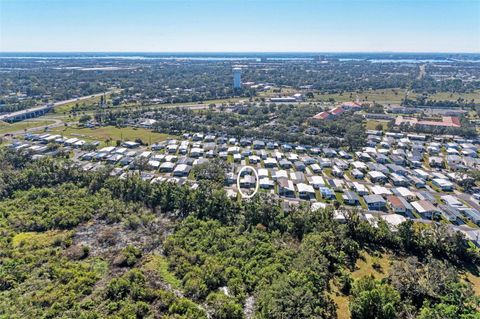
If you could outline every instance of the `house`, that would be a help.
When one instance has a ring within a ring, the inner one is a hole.
[[[334,165],[336,166],[333,166],[332,171],[332,175],[336,177],[343,177],[344,173],[342,169],[341,170],[338,166]]]
[[[417,188],[425,188],[426,186],[426,182],[422,179],[421,179],[416,176],[410,175],[407,177],[412,185],[413,185]]]
[[[123,158],[123,155],[119,154],[113,154],[109,156],[106,160],[109,164],[114,164],[118,162],[119,160]]]
[[[128,148],[136,148],[140,146],[140,143],[136,142],[128,141],[126,141],[122,143],[122,146]]]
[[[326,185],[324,180],[323,177],[319,176],[312,176],[311,179],[310,183],[314,188],[319,189],[320,187],[324,187]]]
[[[388,164],[386,165],[390,172],[400,175],[405,176],[408,172],[409,171],[405,168],[399,165],[395,164]]]
[[[279,162],[280,167],[284,169],[287,169],[292,168],[292,163],[286,159],[281,159]]]
[[[439,209],[433,205],[430,201],[426,200],[420,200],[418,201],[412,202],[411,204],[416,211],[418,213],[423,217],[429,219],[431,219],[436,216],[438,217],[441,214]]]
[[[382,196],[378,195],[368,195],[364,196],[364,198],[365,201],[369,210],[381,210],[385,208],[386,206],[386,202],[384,198]]]
[[[325,158],[321,158],[319,161],[320,166],[322,169],[332,167],[332,163],[330,159]]]
[[[288,177],[288,172],[284,170],[278,170],[273,173],[273,179],[276,180],[284,178],[282,179],[288,179],[289,175]]]
[[[160,165],[159,170],[161,172],[172,172],[174,170],[175,164],[171,162],[165,162]]]
[[[392,195],[392,192],[388,189],[385,187],[378,185],[372,185],[374,186],[370,186],[370,190],[373,194],[381,196],[385,196]]]
[[[237,146],[230,146],[232,147],[228,147],[227,152],[228,156],[229,155],[239,154],[240,150],[241,149]]]
[[[384,214],[379,217],[382,219],[389,225],[390,230],[395,231],[397,230],[399,225],[407,220],[404,216],[397,214]]]
[[[387,196],[387,201],[388,205],[394,213],[401,214],[405,214],[410,212],[413,211],[413,207],[403,198],[399,196],[389,195],[391,196]]]
[[[295,172],[290,172],[290,178],[295,184],[305,182],[305,175],[301,172],[297,171]]]
[[[319,173],[321,172],[321,168],[319,164],[312,164],[311,166],[310,164],[310,169],[311,169],[313,173]]]
[[[352,157],[351,155],[346,152],[342,150],[341,149],[338,153],[341,158],[346,159],[351,159]]]
[[[292,198],[295,197],[295,190],[294,185],[292,181],[284,178],[282,178],[277,180],[278,186],[279,195],[281,196],[288,197]]]
[[[356,179],[362,179],[364,178],[364,174],[359,170],[357,169],[353,169],[350,174],[351,174],[352,177]]]
[[[421,169],[414,169],[413,172],[414,176],[416,176],[421,179],[424,180],[428,180],[430,179],[430,175],[428,173]]]
[[[306,166],[303,162],[299,161],[295,161],[294,164],[296,170],[301,171],[305,171],[306,167]]]
[[[258,156],[254,155],[250,156],[249,157],[249,163],[252,164],[256,164],[260,162],[261,160],[262,159]]]
[[[249,175],[245,175],[239,180],[240,187],[245,188],[252,188],[256,186],[256,180],[255,176]]]
[[[431,156],[428,161],[429,162],[429,166],[432,167],[443,168],[443,159],[441,157],[437,156]]]
[[[360,203],[360,199],[356,193],[350,190],[346,190],[342,195],[342,197],[344,201],[345,204],[352,205],[357,205]]]
[[[337,153],[334,149],[328,148],[323,148],[322,151],[324,153],[325,157],[330,158],[337,157],[338,154]]]
[[[267,177],[262,177],[262,179],[259,175],[259,187],[263,189],[272,189],[274,186],[274,181]]]
[[[439,206],[442,216],[443,214],[443,217],[453,223],[458,223],[456,222],[461,221],[462,214],[460,212],[457,207],[452,206],[448,205],[441,205]]]
[[[335,199],[335,194],[332,189],[331,189],[327,187],[319,187],[319,191],[322,197],[323,198],[327,200]]]
[[[202,148],[195,147],[191,149],[190,154],[191,157],[197,158],[203,155],[204,151]]]
[[[443,191],[453,191],[454,187],[453,183],[452,183],[446,179],[438,178],[436,178],[432,180],[432,184],[439,188]]]
[[[269,157],[268,158],[264,160],[264,166],[267,168],[273,168],[277,167],[277,160],[273,158]]]
[[[204,134],[202,133],[195,133],[194,135],[193,133],[192,140],[193,141],[200,141],[204,139]]]
[[[321,120],[325,120],[331,117],[332,115],[330,113],[326,112],[321,112],[313,116],[314,119]]]
[[[300,160],[306,165],[312,165],[316,163],[317,162],[316,159],[313,158],[307,155],[305,155],[300,158]]]
[[[239,162],[240,162],[242,158],[241,154],[235,153],[237,154],[233,154],[233,161],[238,163]]]
[[[452,195],[444,195],[442,196],[441,197],[442,201],[447,205],[455,207],[464,207],[465,205],[456,197]]]
[[[395,194],[404,198],[408,200],[409,201],[413,201],[416,197],[416,195],[406,187],[399,187],[392,189]]]
[[[461,226],[459,226],[459,231],[464,235],[466,239],[470,241],[475,245],[478,247],[480,247],[480,230],[478,229],[472,228],[465,225]]]
[[[297,187],[299,195],[300,198],[309,200],[315,197],[315,192],[314,188],[310,185],[304,183],[300,183],[296,185],[298,186]]]
[[[361,196],[367,195],[369,194],[368,190],[365,185],[357,182],[353,182],[352,185],[352,189]]]
[[[259,170],[258,168],[257,174],[259,178],[264,178],[269,176],[269,174],[268,170],[264,168],[260,168]]]
[[[265,147],[265,142],[264,142],[260,140],[256,140],[254,141],[253,142],[253,149],[257,150],[264,149]]]
[[[367,168],[366,164],[362,162],[359,161],[355,161],[351,163],[352,168],[355,169],[360,170],[358,171],[366,172]]]
[[[252,144],[252,141],[250,139],[246,138],[241,138],[240,141],[240,145],[243,147],[248,146]]]
[[[425,200],[430,202],[432,203],[436,203],[436,199],[430,192],[426,191],[420,191],[416,194],[418,194],[418,198],[421,200]]]
[[[176,153],[178,148],[178,146],[173,144],[171,145],[167,145],[166,147],[166,151],[169,153]]]
[[[191,166],[184,164],[178,164],[173,171],[173,176],[180,177],[185,177],[189,175],[191,168]]]
[[[470,208],[462,208],[460,211],[464,216],[474,223],[480,226],[480,211],[479,213],[476,209]]]
[[[371,182],[374,183],[384,183],[387,181],[387,177],[381,172],[377,171],[369,171],[368,174],[368,176]]]
[[[328,184],[332,187],[334,191],[341,192],[344,190],[344,181],[340,179],[334,178],[332,179],[328,179]]]
[[[395,173],[391,173],[393,174],[390,174],[390,179],[391,181],[394,186],[407,186],[409,183],[407,178],[401,175]]]

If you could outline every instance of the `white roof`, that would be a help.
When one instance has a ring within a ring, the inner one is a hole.
[[[305,183],[301,183],[297,184],[298,191],[302,193],[315,193],[315,192],[314,188],[310,185],[304,184]]]
[[[385,215],[381,215],[380,217],[386,222],[392,226],[391,228],[395,230],[398,226],[399,225],[407,220],[404,216],[397,214],[387,214]]]
[[[99,150],[99,152],[104,152],[109,153],[111,152],[116,148],[112,146],[108,146],[110,147],[105,147]]]
[[[260,168],[259,170],[258,168],[258,176],[261,177],[267,177],[269,175],[268,170],[264,168]]]
[[[445,179],[439,178],[435,178],[437,179],[433,179],[433,181],[434,183],[443,187],[444,186],[453,186],[453,184],[449,181]]]
[[[285,170],[280,170],[276,171],[274,176],[278,179],[279,178],[288,178],[288,172]]]
[[[412,197],[414,196],[413,192],[411,192],[408,188],[404,187],[400,187],[396,188],[396,189],[401,196],[406,197]]]
[[[368,175],[373,178],[386,178],[386,177],[382,172],[376,171],[372,171],[368,172]]]
[[[456,197],[452,195],[443,195],[442,197],[441,195],[441,199],[447,203],[448,205],[453,206],[459,207],[464,206],[462,202]]]
[[[165,162],[161,164],[160,167],[161,168],[173,168],[175,164],[171,162]]]
[[[267,177],[263,177],[265,178],[260,178],[259,183],[259,185],[264,185],[273,186],[274,184],[272,180]]]
[[[377,185],[372,185],[374,186],[370,186],[370,189],[373,194],[378,195],[390,195],[393,193],[385,187]]]
[[[179,164],[179,166],[178,164],[174,170],[175,172],[179,171],[183,171],[187,169],[188,167],[188,165],[184,164]]]
[[[319,176],[312,176],[311,179],[311,184],[314,185],[319,185],[321,186],[325,185],[325,181],[324,181],[323,177]]]
[[[149,160],[148,163],[149,166],[154,167],[158,167],[160,166],[160,162],[155,160]]]

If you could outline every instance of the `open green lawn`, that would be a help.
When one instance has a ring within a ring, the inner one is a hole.
[[[358,259],[356,265],[356,270],[351,274],[354,279],[357,279],[369,275],[373,275],[377,279],[383,279],[388,274],[390,267],[390,254],[383,254],[378,257],[376,257],[365,251],[361,252],[362,259]],[[374,263],[375,263],[381,266],[378,270],[373,267]]]
[[[95,140],[103,142],[109,139],[113,141],[120,140],[130,140],[132,141],[138,138],[142,140],[145,143],[151,144],[165,140],[169,138],[174,137],[167,134],[157,133],[147,129],[127,127],[123,128],[119,128],[112,126],[104,126],[106,127],[92,128],[68,127],[60,127],[52,129],[52,132],[66,136],[73,136],[82,138],[88,140]]]
[[[377,125],[381,125],[382,126],[382,130],[386,130],[388,125],[388,122],[390,121],[380,120],[367,120],[366,123],[366,129],[369,130],[377,130]]]
[[[337,102],[355,101],[358,97],[359,102],[375,102],[387,104],[396,104],[400,103],[405,96],[405,89],[383,89],[381,90],[370,90],[362,92],[363,93],[350,92],[331,94],[315,94],[315,100],[319,100],[326,101],[332,98]]]
[[[17,131],[21,131],[25,129],[30,129],[28,128],[47,126],[47,125],[55,123],[54,121],[50,120],[39,120],[37,121],[23,121],[10,124],[4,122],[0,122],[0,134],[5,134]]]
[[[81,108],[83,105],[88,106],[94,104],[98,104],[100,100],[100,96],[95,96],[97,97],[92,97],[87,99],[71,102],[60,105],[55,107],[55,111],[56,113],[60,113],[69,112],[77,103]],[[109,95],[105,95],[107,96],[107,100],[109,99]]]
[[[381,89],[379,90],[368,90],[360,93],[354,92],[350,92],[331,94],[315,94],[315,100],[321,101],[319,100],[325,101],[332,97],[337,102],[354,101],[358,98],[360,102],[375,102],[383,104],[399,104],[405,96],[406,92],[406,89]],[[467,101],[474,99],[477,103],[480,101],[480,90],[470,93],[459,93],[441,92],[429,95],[428,100],[444,100],[455,101],[459,98],[462,98]],[[421,94],[421,92],[413,92],[409,91],[408,98],[414,99],[417,95]]]

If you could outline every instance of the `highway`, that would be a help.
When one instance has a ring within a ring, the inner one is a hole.
[[[40,112],[52,107],[52,104],[54,108],[55,107],[63,105],[74,102],[76,102],[92,98],[101,96],[105,94],[108,94],[120,91],[118,89],[105,92],[99,93],[72,99],[55,102],[51,104],[41,105],[43,106],[37,106],[27,109],[23,110],[0,115],[0,121],[4,121],[8,119],[8,118],[20,116],[22,115],[36,112]]]

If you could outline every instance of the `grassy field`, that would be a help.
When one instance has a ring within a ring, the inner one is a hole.
[[[125,141],[128,140],[132,141],[136,139],[140,139],[145,143],[151,144],[165,140],[173,136],[167,134],[157,133],[147,129],[126,127],[124,128],[119,128],[111,126],[105,126],[107,127],[91,128],[67,127],[59,127],[52,130],[52,132],[66,136],[70,136],[79,137],[88,140],[94,140],[104,142],[110,139],[114,142],[117,140],[121,140]]]
[[[351,274],[353,279],[358,279],[365,276],[372,275],[377,279],[383,279],[388,274],[390,267],[390,255],[386,254],[382,254],[380,257],[376,257],[364,251],[360,254],[364,259],[358,259],[356,265],[356,270]],[[380,269],[378,270],[373,267],[373,263],[380,265]]]
[[[377,102],[383,104],[399,104],[405,96],[407,90],[403,89],[383,89],[379,90],[369,90],[361,93],[351,92],[346,92],[342,94],[315,94],[315,100],[320,100],[325,101],[332,98],[337,102],[342,102],[356,100],[357,96],[360,102],[366,101],[367,102]],[[480,90],[472,93],[454,93],[444,92],[428,95],[428,100],[446,100],[455,101],[459,98],[469,101],[473,99],[477,102],[480,101]],[[414,98],[421,93],[413,92],[409,92],[408,97],[410,98]]]
[[[31,128],[36,127],[47,126],[47,125],[55,123],[54,121],[48,120],[40,120],[36,121],[25,121],[13,123],[11,124],[3,122],[0,122],[0,134],[5,134],[17,131],[22,131],[22,130]]]
[[[328,101],[331,97],[337,102],[355,101],[358,98],[360,102],[366,101],[367,102],[375,102],[387,104],[396,104],[400,103],[405,96],[406,90],[398,89],[383,89],[381,90],[371,90],[360,93],[352,92],[346,92],[342,94],[339,93],[335,94],[315,94],[315,100]]]
[[[387,276],[390,267],[390,255],[384,254],[379,257],[375,257],[365,251],[362,251],[361,254],[364,260],[359,259],[356,264],[356,270],[351,273],[352,279],[358,279],[365,276],[372,275],[377,279],[381,279]],[[337,306],[337,314],[339,319],[346,319],[351,318],[349,307],[349,297],[344,295],[338,291],[338,289],[334,284],[333,287],[331,295],[330,295],[336,304]],[[373,267],[374,262],[378,263],[381,267],[380,272]]]
[[[429,99],[434,100],[448,100],[455,101],[461,98],[468,101],[474,99],[477,103],[480,102],[480,91],[476,91],[472,93],[458,93],[442,92],[430,95],[429,94]]]
[[[386,130],[388,125],[388,121],[376,120],[367,120],[366,123],[366,129],[369,130],[377,130],[376,126],[379,124],[382,125],[382,130]]]
[[[71,102],[60,105],[55,107],[55,112],[58,113],[63,113],[68,112],[77,104],[81,107],[82,105],[86,105],[86,106],[94,104],[98,104],[100,100],[100,96],[95,96],[97,97],[92,97],[87,99]],[[106,95],[107,101],[108,101],[110,97],[110,93]]]
[[[180,289],[181,285],[181,281],[175,277],[175,275],[169,271],[169,265],[167,259],[162,256],[156,255],[149,256],[144,265],[143,268],[147,270],[157,272],[160,277],[174,289]]]

